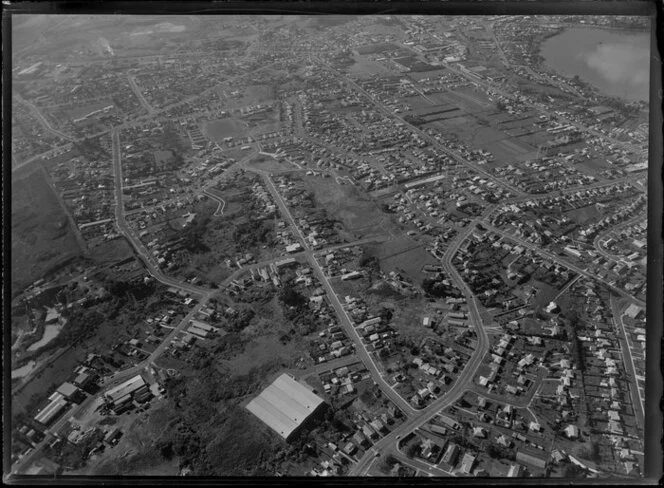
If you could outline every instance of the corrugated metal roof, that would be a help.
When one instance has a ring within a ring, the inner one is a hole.
[[[36,421],[41,423],[45,425],[49,424],[56,415],[61,412],[63,408],[67,405],[67,401],[61,397],[55,400],[50,403],[40,412],[39,412],[35,418]]]
[[[114,402],[126,395],[131,393],[146,384],[141,374],[136,376],[113,388],[105,394]]]
[[[78,388],[70,383],[69,382],[65,382],[56,390],[65,397],[69,397],[75,394],[78,390]]]
[[[282,374],[257,397],[247,405],[247,409],[285,439],[289,437],[297,427],[323,403],[322,399],[286,374]]]

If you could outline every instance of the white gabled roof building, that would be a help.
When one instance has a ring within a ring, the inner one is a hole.
[[[324,404],[324,400],[296,381],[289,374],[282,374],[258,396],[249,403],[246,408],[286,440],[309,418]]]

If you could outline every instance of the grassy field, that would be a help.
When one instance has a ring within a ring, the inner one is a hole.
[[[602,212],[601,212],[594,206],[587,206],[565,212],[567,217],[582,225],[588,222],[588,223],[597,221],[602,216]]]
[[[348,70],[350,75],[355,75],[359,77],[368,77],[376,74],[381,75],[388,74],[391,72],[380,64],[360,55],[353,55],[355,62]]]
[[[12,203],[11,256],[12,293],[16,293],[29,284],[43,276],[58,266],[82,254],[67,217],[41,171],[35,171],[26,177],[12,182]]]
[[[607,163],[605,159],[599,158],[594,159],[586,160],[574,166],[581,171],[587,174],[596,176],[596,173],[603,170],[611,168],[611,165]]]
[[[382,212],[376,202],[370,199],[354,186],[336,184],[332,179],[326,179],[318,177],[308,177],[304,176],[303,180],[308,188],[313,192],[317,205],[326,209],[330,218],[341,221],[350,238],[358,239],[378,235],[383,235],[391,230],[396,229],[396,225],[389,214]]]
[[[385,242],[379,245],[375,245],[367,248],[368,252],[379,259],[381,270],[385,272],[397,271],[401,271],[411,279],[414,283],[419,284],[422,279],[422,267],[427,264],[437,264],[437,260],[426,251],[423,243],[420,243],[409,237],[403,236]]]
[[[19,392],[12,396],[12,416],[25,411],[26,407],[36,399],[43,399],[47,398],[49,393],[54,390],[70,376],[79,359],[85,359],[85,351],[78,351],[73,350],[64,354],[43,369]]]
[[[247,163],[247,167],[254,168],[264,171],[275,172],[293,169],[297,168],[286,160],[278,161],[268,156],[263,156],[261,155]]]
[[[493,102],[490,101],[485,93],[479,89],[477,90],[473,87],[467,86],[465,87],[461,87],[448,93],[453,98],[460,97],[466,100],[471,100],[471,103],[483,108],[485,109],[493,107]]]
[[[402,300],[394,307],[394,315],[392,319],[392,323],[402,336],[402,337],[411,339],[418,344],[424,337],[436,337],[435,332],[431,329],[426,328],[422,325],[422,321],[425,316],[434,316],[426,307],[427,303],[425,299],[421,296]]]
[[[202,131],[211,139],[218,142],[222,141],[225,137],[236,137],[244,135],[244,128],[234,120],[230,119],[223,119],[204,123],[202,129]]]
[[[111,100],[107,99],[86,104],[82,106],[75,106],[71,108],[68,108],[62,111],[71,119],[76,119],[84,116],[94,111],[102,109],[108,106],[113,104]]]
[[[102,265],[115,262],[129,257],[133,255],[133,250],[125,238],[120,238],[109,241],[103,242],[99,245],[91,249],[91,253],[90,254],[92,259]]]
[[[304,341],[313,338],[318,334],[312,333],[311,337],[295,335],[292,340],[284,344],[279,341],[279,337],[290,329],[291,324],[283,315],[281,308],[275,295],[269,302],[255,306],[256,315],[248,326],[242,331],[242,335],[253,337],[241,353],[229,359],[217,361],[221,367],[236,374],[246,374],[253,368],[271,365],[269,369],[289,368],[293,367],[295,362],[302,356]]]
[[[278,334],[272,333],[255,338],[247,345],[242,353],[229,360],[221,361],[222,365],[237,374],[247,374],[252,368],[271,363],[274,367],[275,371],[284,367],[289,368],[294,366],[294,363],[300,356],[294,342],[290,342],[284,345],[278,339]]]

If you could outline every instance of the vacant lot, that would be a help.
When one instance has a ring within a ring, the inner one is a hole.
[[[277,172],[291,170],[296,168],[294,165],[285,160],[276,160],[272,157],[260,155],[253,159],[247,163],[247,167],[270,172]]]
[[[72,106],[71,108],[59,109],[64,113],[71,119],[76,119],[87,115],[95,111],[103,109],[113,104],[111,100],[107,99],[90,103],[82,106]]]
[[[92,259],[101,264],[107,264],[116,262],[133,256],[133,250],[132,248],[124,237],[103,242],[89,251]]]
[[[369,254],[378,258],[380,265],[382,271],[387,273],[393,271],[403,272],[407,276],[416,284],[421,283],[423,266],[427,264],[436,264],[439,262],[424,248],[424,243],[418,242],[409,237],[403,236],[383,243],[379,245],[372,246],[367,248]]]
[[[349,69],[349,74],[358,76],[359,77],[368,77],[376,74],[380,75],[390,73],[388,69],[379,63],[372,61],[366,57],[359,55],[354,55],[353,58],[355,62]]]
[[[222,119],[205,123],[202,128],[204,133],[211,139],[218,142],[222,141],[225,137],[235,137],[242,136],[244,132],[244,128],[234,120],[230,119]]]
[[[593,206],[586,206],[566,212],[567,217],[582,225],[593,222],[599,220],[602,216],[602,212],[599,211],[596,206],[592,205]]]
[[[384,235],[396,226],[389,214],[382,212],[376,202],[365,195],[354,186],[344,185],[339,185],[332,180],[318,177],[302,177],[306,185],[313,192],[316,204],[326,210],[330,218],[338,220],[342,223],[349,239],[357,239],[379,235]]]
[[[35,171],[26,177],[13,182],[12,195],[11,263],[12,281],[12,293],[16,293],[29,284],[43,276],[56,267],[80,255],[81,251],[67,217],[41,171]]]

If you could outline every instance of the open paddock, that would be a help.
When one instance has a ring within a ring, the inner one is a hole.
[[[382,211],[376,202],[366,196],[356,187],[349,185],[339,185],[331,178],[326,178],[303,176],[302,180],[309,190],[313,192],[316,205],[326,210],[330,218],[338,220],[343,224],[345,230],[353,238],[358,239],[378,235],[384,235],[386,231],[396,227],[393,221],[393,216]]]
[[[423,277],[422,268],[428,264],[434,265],[439,263],[425,248],[425,243],[417,241],[407,236],[397,238],[387,241],[379,245],[367,246],[367,251],[378,259],[382,271],[388,273],[392,271],[403,271],[415,284],[419,285]]]
[[[354,55],[353,58],[355,62],[348,69],[349,74],[352,76],[357,76],[361,78],[376,75],[382,75],[392,73],[385,66],[368,58],[369,57],[358,55]]]
[[[411,72],[407,74],[407,77],[416,81],[425,80],[433,80],[450,73],[447,69],[443,68],[425,72]]]
[[[490,152],[495,156],[496,161],[507,163],[511,163],[515,160],[526,160],[536,155],[536,148],[533,148],[518,142],[514,139],[506,138],[482,143],[478,143],[477,146]]]
[[[201,128],[207,137],[217,142],[222,142],[225,137],[240,137],[244,135],[245,131],[244,126],[233,119],[222,119],[204,123]]]
[[[493,109],[494,105],[481,91],[475,91],[473,87],[461,87],[457,89],[445,92],[445,96],[452,102],[463,105],[462,106],[467,110],[473,113],[478,112],[482,112]]]

